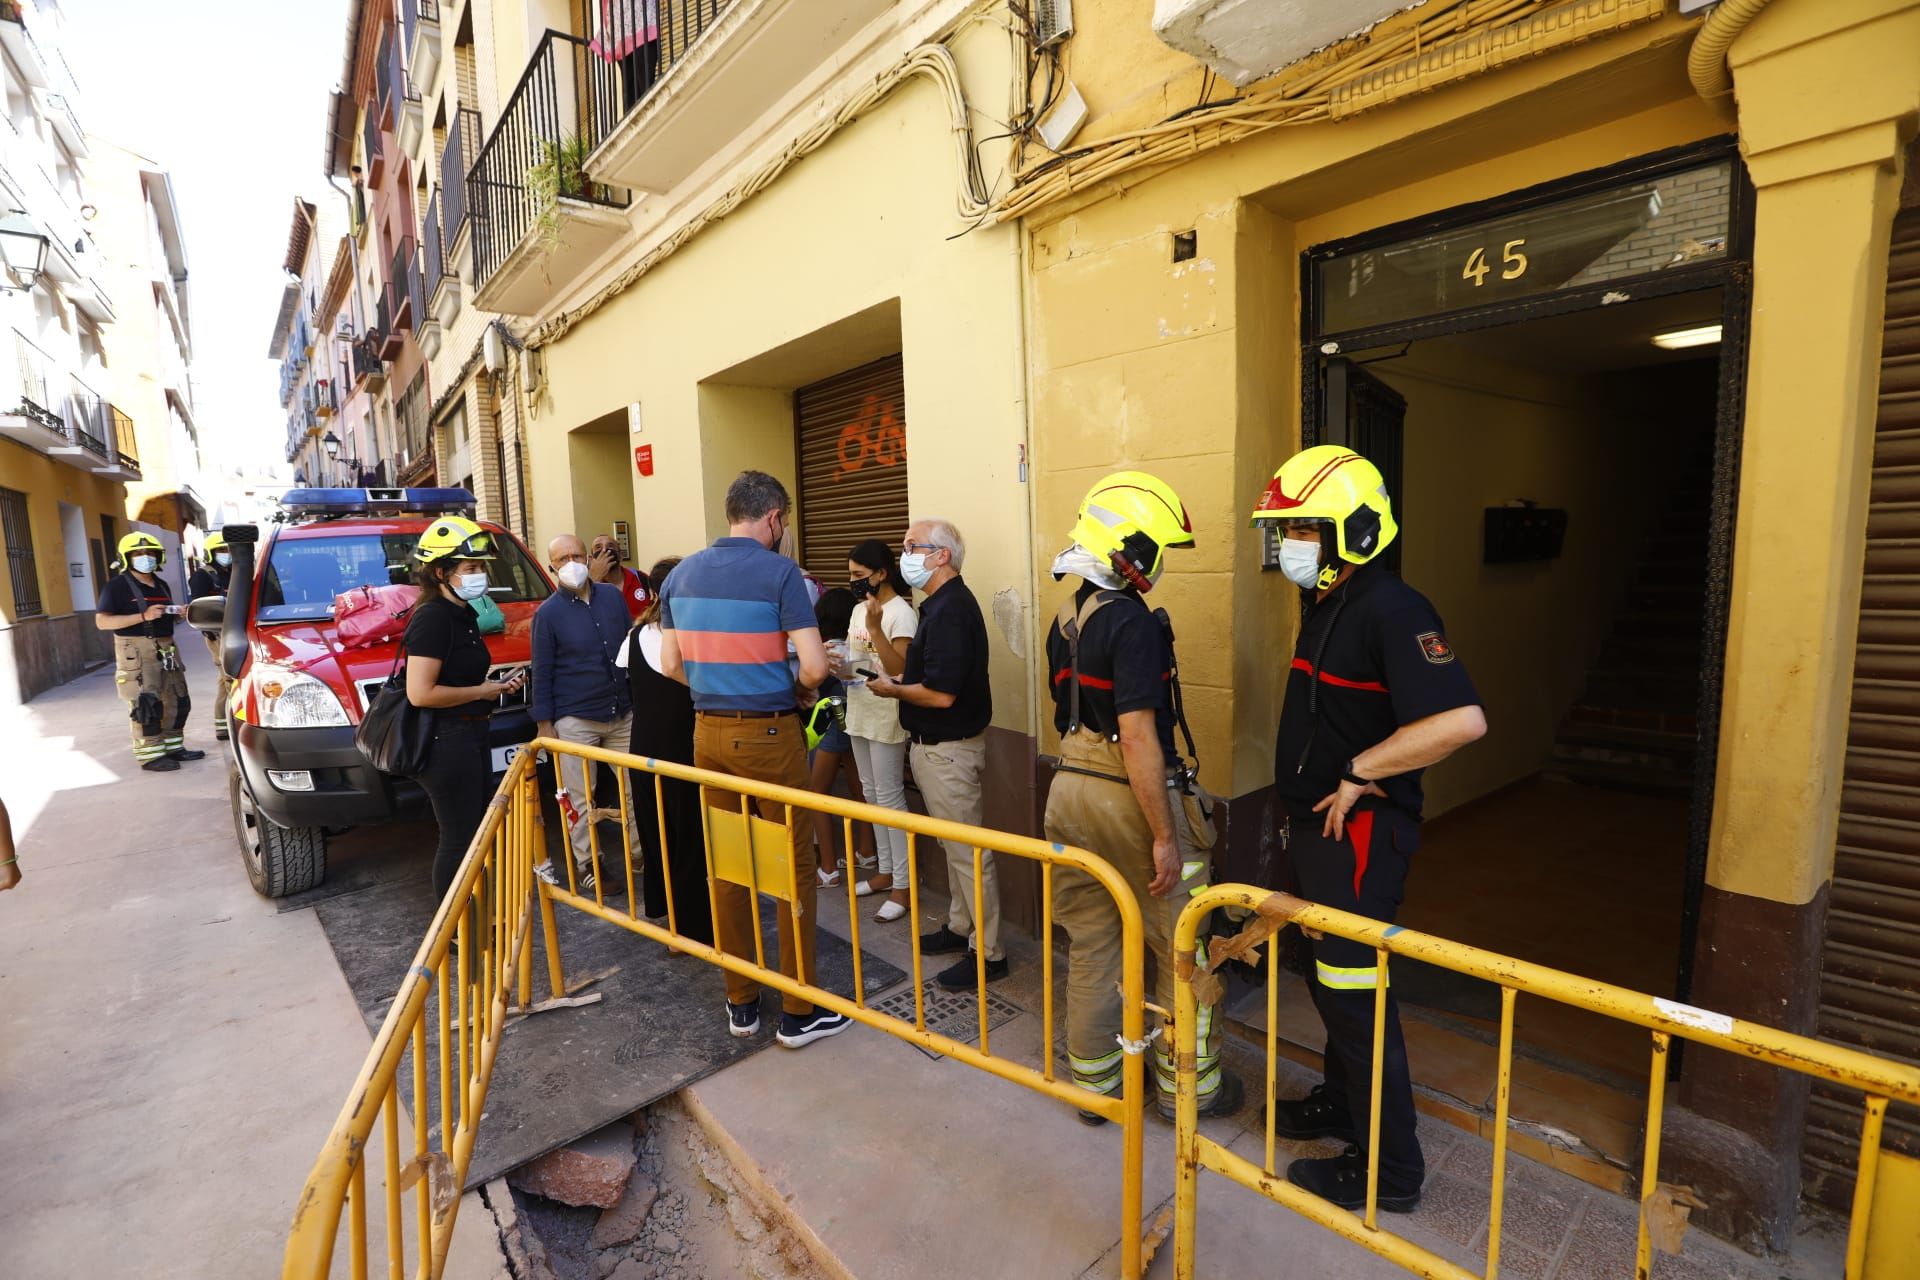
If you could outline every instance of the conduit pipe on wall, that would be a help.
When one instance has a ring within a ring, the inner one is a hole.
[[[951,52],[943,44],[931,43],[917,47],[841,105],[831,116],[825,117],[790,142],[775,156],[638,259],[587,302],[544,323],[530,335],[525,344],[532,351],[556,341],[697,236],[773,183],[796,162],[822,147],[843,128],[865,115],[909,79],[925,76],[941,89],[946,102],[956,146],[959,172],[957,212],[968,221],[982,218],[991,210],[991,196],[977,160],[969,109],[958,66]]]
[[[1709,14],[1691,45],[1688,60],[1688,73],[1692,84],[1700,96],[1710,98],[1720,97],[1732,91],[1733,85],[1726,57],[1733,42],[1768,4],[1771,0],[1722,0],[1721,4]]]

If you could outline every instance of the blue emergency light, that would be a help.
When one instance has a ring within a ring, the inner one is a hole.
[[[322,517],[403,513],[424,514],[471,513],[476,504],[475,496],[465,488],[447,487],[443,488],[299,488],[287,490],[280,498],[281,510],[288,516]]]

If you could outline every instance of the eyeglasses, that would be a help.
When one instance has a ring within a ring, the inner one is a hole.
[[[909,553],[917,551],[930,553],[944,549],[933,544],[919,543],[909,541],[903,543],[903,550]]]

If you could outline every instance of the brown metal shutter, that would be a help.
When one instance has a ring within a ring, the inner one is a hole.
[[[846,581],[848,551],[864,539],[878,538],[896,547],[909,524],[903,358],[896,354],[796,391],[795,398],[799,445],[799,527],[802,562],[806,570],[828,586]]]
[[[1819,1036],[1920,1064],[1920,807],[1920,209],[1908,209],[1896,219],[1892,242],[1866,556],[1847,757],[1821,984]],[[1843,1212],[1850,1204],[1861,1120],[1859,1097],[1815,1083],[1802,1158],[1807,1196]],[[1884,1142],[1894,1149],[1920,1155],[1920,1117],[1909,1107],[1890,1109]]]

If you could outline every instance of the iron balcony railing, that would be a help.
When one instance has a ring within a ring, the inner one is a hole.
[[[395,404],[402,442],[409,461],[424,457],[428,452],[432,441],[428,421],[428,410],[425,375],[426,371],[423,366],[415,375]]]
[[[109,405],[114,452],[121,466],[136,471],[140,469],[135,431],[132,418],[115,407]]]
[[[108,442],[111,437],[112,425],[107,403],[95,394],[77,387],[68,397],[66,414],[67,434],[70,441],[105,461],[114,461]]]
[[[419,21],[424,20],[438,22],[440,17],[439,8],[437,0],[402,0],[401,10],[405,41],[408,47],[411,48],[415,31]]]
[[[65,435],[69,429],[64,417],[54,407],[46,376],[51,360],[33,341],[15,329],[16,367],[18,377],[16,406],[7,406],[17,415],[33,419],[45,427]]]
[[[471,108],[459,108],[455,114],[440,162],[440,209],[443,245],[452,246],[468,212],[467,176],[474,166],[483,135],[479,113]]]
[[[379,330],[371,330],[352,343],[350,348],[353,379],[356,387],[370,377],[383,376],[384,366],[379,351],[381,339]]]
[[[377,180],[377,175],[374,171],[383,157],[383,149],[380,120],[378,110],[370,110],[365,114],[363,130],[363,142],[364,158],[368,172],[366,176],[369,181]],[[357,220],[364,221],[363,211]]]
[[[395,295],[389,312],[392,322],[388,332],[418,328],[424,318],[424,302],[419,257],[414,239],[410,236],[403,238],[396,248],[389,272],[389,281]]]
[[[655,85],[731,9],[734,0],[605,0],[589,5],[594,103],[607,105],[611,113],[599,137],[648,97]]]
[[[483,286],[531,233],[552,226],[553,204],[561,199],[625,208],[629,196],[587,178],[583,164],[616,116],[616,100],[593,97],[617,89],[614,79],[596,74],[592,65],[599,60],[583,39],[550,30],[542,38],[469,175],[467,191],[476,277]]]
[[[430,299],[435,295],[442,280],[447,275],[447,264],[442,237],[442,223],[440,213],[440,193],[436,192],[429,200],[422,228],[422,246],[421,255],[424,279],[423,286],[425,296]]]
[[[417,86],[412,84],[406,68],[407,51],[404,42],[393,38],[395,29],[388,27],[385,56],[388,61],[386,80],[387,90],[394,98],[394,120],[397,129],[400,99],[418,104],[420,96]]]
[[[375,61],[376,99],[377,112],[382,125],[394,122],[393,105],[394,73],[398,64],[393,56],[395,43],[393,27],[389,26],[383,30]]]

